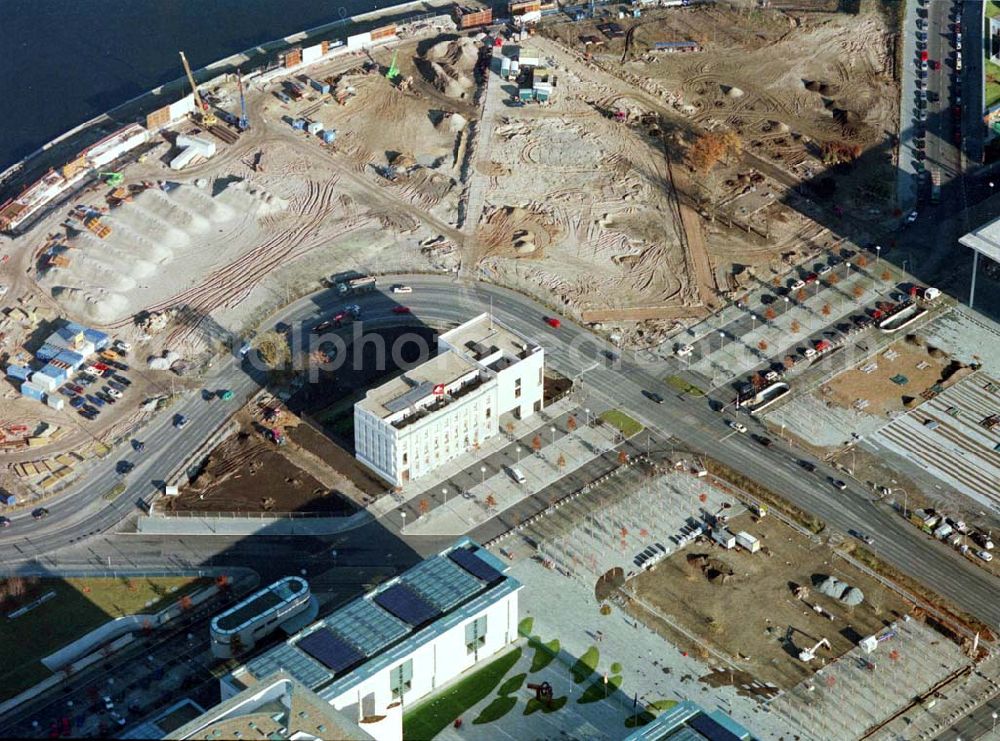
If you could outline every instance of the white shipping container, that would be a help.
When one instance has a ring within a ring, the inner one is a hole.
[[[934,537],[942,540],[944,539],[953,532],[953,528],[946,523],[943,524],[934,531]]]
[[[169,106],[170,122],[176,121],[193,112],[194,110],[194,102],[192,94],[188,94],[183,98]]]
[[[312,122],[307,125],[307,130],[309,134],[316,135],[323,131],[324,127],[322,123],[318,122]]]
[[[727,549],[733,549],[736,545],[736,538],[728,529],[712,529],[712,539]]]
[[[49,394],[46,397],[46,405],[51,408],[60,411],[64,408],[64,399],[60,397]]]
[[[352,36],[349,36],[347,40],[347,46],[348,50],[359,50],[371,44],[371,33],[363,33]]]
[[[751,553],[755,553],[760,550],[760,543],[758,539],[745,531],[742,531],[736,534],[736,541],[739,546],[744,548]]]
[[[317,61],[322,57],[322,45],[320,44],[308,47],[302,49],[302,64],[308,64]]]

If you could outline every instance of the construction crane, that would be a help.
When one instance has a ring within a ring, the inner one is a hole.
[[[400,71],[397,65],[397,51],[394,51],[390,65],[385,75],[386,79],[393,81],[400,76]]]
[[[208,104],[199,95],[198,90],[187,60],[183,51],[179,53],[185,71],[192,89],[195,106],[197,110],[200,121],[206,128],[211,127],[217,124],[217,120],[215,116],[211,111]]]
[[[830,644],[827,639],[823,638],[813,646],[811,648],[803,649],[799,654],[799,659],[804,662],[809,662],[815,658],[815,652],[824,645],[828,648],[830,648]]]
[[[249,129],[249,123],[241,74],[239,69],[237,69],[237,83],[240,96],[241,114],[240,118],[238,122],[238,127],[240,131],[245,131]]]

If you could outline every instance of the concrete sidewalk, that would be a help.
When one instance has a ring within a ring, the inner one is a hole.
[[[504,429],[501,433],[483,442],[478,450],[469,451],[442,465],[432,472],[406,484],[401,493],[383,496],[369,507],[368,511],[377,518],[382,517],[394,509],[418,497],[427,491],[440,486],[459,472],[478,465],[481,460],[504,449],[512,442]],[[512,436],[517,439],[531,434],[550,424],[550,420],[572,411],[576,406],[574,401],[567,397],[545,408],[542,413],[535,414],[525,420],[510,419],[513,424]],[[507,420],[502,420],[501,429],[505,425]]]
[[[536,454],[530,451],[521,457],[516,466],[526,477],[525,484],[518,484],[507,470],[502,470],[461,495],[453,497],[444,505],[436,507],[403,528],[404,535],[462,535],[521,501],[538,493],[568,474],[582,467],[595,458],[614,447],[612,427],[583,427],[544,447]],[[491,507],[486,502],[491,495],[494,499]],[[563,466],[557,465],[561,457],[564,462]]]
[[[366,525],[373,517],[363,510],[346,517],[291,518],[217,517],[139,516],[137,524],[137,532],[146,535],[291,535],[330,535],[344,532]]]

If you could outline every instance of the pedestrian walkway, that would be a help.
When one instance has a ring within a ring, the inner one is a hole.
[[[428,474],[405,484],[400,492],[391,493],[381,498],[369,507],[368,511],[376,517],[381,517],[398,507],[419,497],[426,492],[438,489],[456,475],[467,470],[479,469],[481,460],[501,451],[513,444],[511,440],[518,440],[534,434],[551,424],[552,420],[575,411],[575,402],[567,397],[547,407],[542,412],[520,420],[507,416],[500,419],[501,433],[482,442],[478,449],[471,450],[440,466]],[[507,428],[508,423],[513,426]]]
[[[608,426],[594,427],[583,426],[545,446],[536,453],[529,450],[523,455],[515,458],[512,466],[505,466],[478,485],[420,516],[403,528],[404,535],[462,535],[521,501],[545,489],[566,475],[582,467],[595,458],[611,450],[615,443],[614,430]],[[514,477],[515,468],[525,476],[524,484],[517,482]]]

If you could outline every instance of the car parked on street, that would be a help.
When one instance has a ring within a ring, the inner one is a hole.
[[[48,509],[44,507],[39,507],[32,511],[32,517],[37,520],[47,517],[50,513]]]

